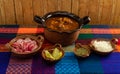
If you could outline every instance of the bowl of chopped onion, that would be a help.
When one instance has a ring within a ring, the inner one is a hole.
[[[114,44],[113,43],[110,39],[100,38],[96,38],[98,39],[93,39],[90,44],[90,48],[91,47],[93,51],[97,52],[97,53],[105,55],[112,52],[115,48]]]
[[[56,62],[63,58],[64,56],[64,51],[61,45],[62,44],[54,44],[56,45],[45,47],[42,51],[42,56],[45,61],[50,62]]]
[[[22,58],[20,57],[24,58],[29,57],[37,53],[40,49],[43,43],[44,39],[44,37],[40,35],[36,36],[30,35],[22,35],[18,36],[14,38],[8,43],[5,45],[12,50],[10,51],[14,54],[13,55]]]

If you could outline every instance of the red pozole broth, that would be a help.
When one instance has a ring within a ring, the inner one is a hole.
[[[67,17],[54,17],[50,18],[46,20],[46,24],[47,28],[48,28],[55,31],[62,32],[66,32],[74,30],[78,28],[79,26],[78,22],[77,22],[74,20]]]

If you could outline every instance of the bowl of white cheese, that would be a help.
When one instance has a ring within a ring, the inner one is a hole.
[[[93,39],[90,44],[90,46],[92,49],[92,50],[96,52],[104,55],[105,54],[111,53],[115,48],[115,47],[111,40],[110,39],[100,38],[96,38],[98,39]]]

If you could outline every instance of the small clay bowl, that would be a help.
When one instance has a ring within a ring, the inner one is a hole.
[[[44,37],[40,35],[36,36],[28,35],[21,35],[19,36],[18,36],[12,39],[10,42],[6,44],[7,48],[11,49],[11,51],[13,55],[13,56],[21,58],[27,58],[31,57],[37,53],[40,49],[43,43],[44,39]],[[25,39],[26,38],[30,38],[32,40],[36,41],[38,47],[37,48],[30,52],[19,52],[15,51],[15,49],[16,48],[12,47],[12,44],[18,40],[19,39]]]
[[[77,43],[76,42],[75,47],[73,51],[75,55],[79,58],[85,58],[89,56],[91,52],[90,49],[89,45],[82,45],[81,43]],[[78,50],[79,50],[79,51],[78,52]],[[84,50],[84,51],[83,52],[83,50]],[[85,54],[82,54],[83,53]]]
[[[41,54],[44,60],[49,63],[55,63],[60,60],[64,57],[64,51],[61,44],[54,44],[56,45],[46,47],[42,50],[42,54]],[[49,58],[46,57],[45,52],[46,50],[50,52],[52,54],[55,48],[57,48],[61,53],[62,51],[62,56],[58,59],[57,60]]]
[[[97,38],[97,39],[94,39],[91,41],[90,46],[93,51],[99,54],[101,54],[101,55],[106,55],[110,53],[115,49],[115,47],[113,43],[110,39],[106,39],[106,38]],[[99,45],[99,48],[98,48],[95,46],[95,42],[103,42],[103,43],[97,44],[97,46]],[[103,51],[103,49],[109,48],[108,47],[111,47],[111,50]],[[108,44],[103,44],[103,43],[105,43],[105,42],[108,43]],[[109,44],[110,46],[107,46],[105,47],[105,45],[108,45]],[[102,45],[103,44],[103,45]]]

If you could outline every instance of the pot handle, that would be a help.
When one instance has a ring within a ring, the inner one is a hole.
[[[36,15],[34,17],[34,21],[40,24],[40,27],[46,28],[45,23],[44,25],[45,20],[42,18]]]
[[[86,16],[82,18],[82,24],[84,25],[88,24],[91,20],[89,16]]]

